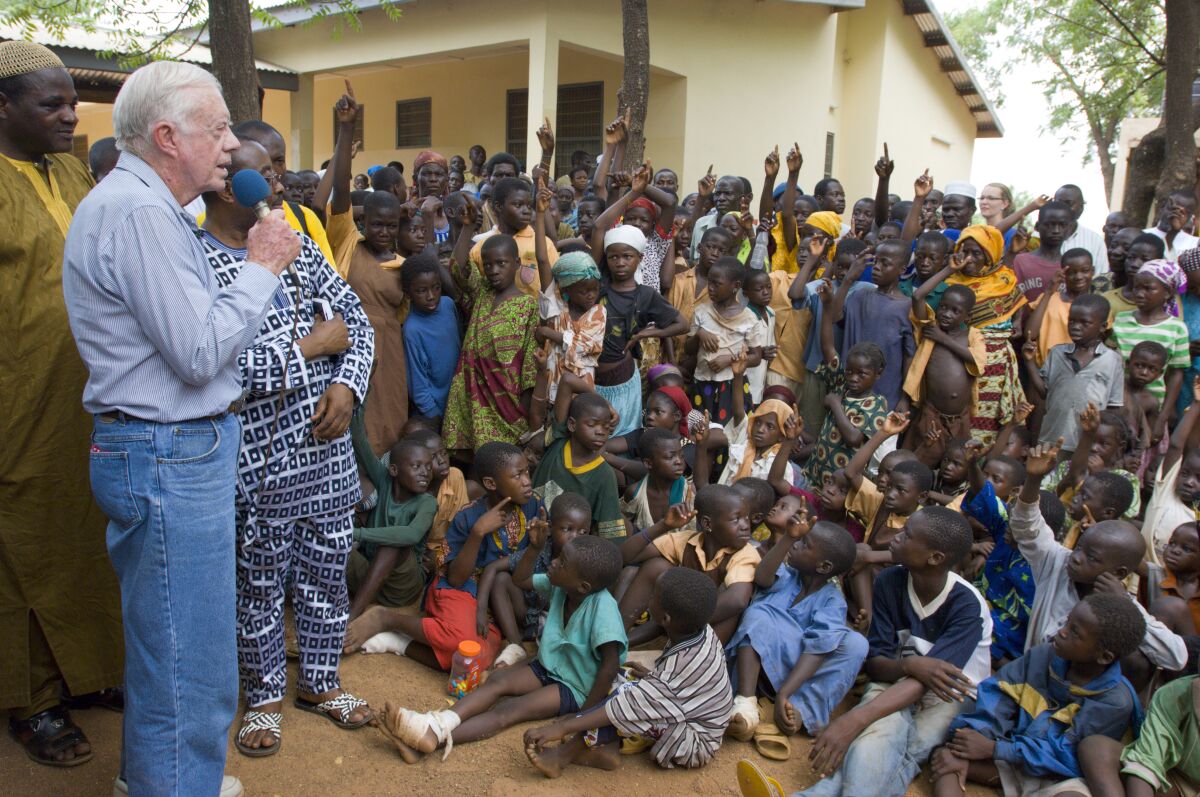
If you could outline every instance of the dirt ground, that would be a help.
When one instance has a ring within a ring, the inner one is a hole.
[[[662,795],[738,795],[735,767],[741,757],[754,760],[789,790],[800,789],[816,781],[806,759],[809,740],[796,736],[790,762],[764,760],[750,744],[728,740],[708,767],[694,771],[660,769],[645,755],[623,757],[621,769],[610,773],[572,766],[559,780],[548,780],[530,766],[522,751],[523,725],[485,741],[456,747],[446,762],[437,753],[412,766],[405,765],[378,731],[370,728],[347,732],[316,716],[291,708],[291,694],[285,708],[282,748],[275,756],[256,760],[242,756],[230,746],[227,771],[243,780],[247,797],[306,797],[310,795],[337,795],[341,797],[382,797],[395,794],[518,797],[533,795],[556,797]],[[120,715],[93,708],[72,714],[94,744],[97,753],[91,762],[72,769],[54,769],[31,763],[11,738],[0,742],[0,791],[13,797],[109,797],[119,762]],[[342,667],[344,686],[378,707],[387,699],[424,710],[444,707],[445,676],[389,654],[348,656]],[[909,790],[907,795],[926,797],[932,792],[923,776]],[[991,791],[972,788],[968,797],[994,797]]]

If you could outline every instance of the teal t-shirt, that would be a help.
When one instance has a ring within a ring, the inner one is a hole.
[[[620,646],[619,662],[624,664],[627,648],[627,638],[616,600],[606,588],[585,597],[564,628],[563,615],[567,596],[563,589],[551,586],[548,574],[536,574],[532,578],[533,588],[550,602],[539,646],[538,661],[553,676],[570,689],[578,704],[582,707],[595,682],[600,659],[600,646],[617,641]]]

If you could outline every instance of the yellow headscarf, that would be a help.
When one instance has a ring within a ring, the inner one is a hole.
[[[733,481],[749,476],[754,463],[759,457],[753,439],[753,430],[755,421],[759,418],[769,414],[775,414],[781,431],[784,424],[794,413],[793,408],[786,403],[777,399],[768,399],[758,406],[748,417],[747,440],[744,455]],[[781,444],[776,444],[765,454],[772,457],[778,453]]]
[[[837,241],[841,237],[842,225],[841,217],[837,213],[830,211],[820,211],[810,214],[804,223],[828,235],[833,240],[826,250],[826,259],[832,263],[836,255]]]
[[[964,242],[969,239],[975,241],[990,257],[993,265],[999,263],[1003,255],[1004,249],[1004,236],[997,228],[987,225],[973,225],[965,228],[960,234],[955,250],[960,250]]]

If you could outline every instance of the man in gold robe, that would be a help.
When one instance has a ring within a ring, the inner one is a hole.
[[[0,654],[0,709],[8,712],[11,729],[32,760],[52,766],[75,766],[92,758],[91,746],[63,704],[64,696],[97,692],[122,683],[123,654],[118,586],[105,549],[105,518],[90,498],[88,446],[92,423],[80,401],[87,374],[69,329],[61,282],[64,242],[74,209],[93,185],[87,167],[71,154],[77,98],[72,78],[56,55],[41,45],[12,40],[0,44],[0,390],[0,422],[5,443],[0,448]]]

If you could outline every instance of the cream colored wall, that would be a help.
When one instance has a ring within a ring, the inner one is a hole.
[[[834,153],[832,175],[842,183],[847,199],[847,219],[855,201],[863,196],[875,196],[873,165],[880,124],[882,77],[884,71],[887,28],[886,16],[852,11],[838,15],[836,19],[839,31],[835,56],[842,66],[841,84],[837,88],[836,108],[831,114],[833,123],[830,129],[835,132]],[[823,141],[818,155],[823,159],[825,146]],[[810,192],[815,185],[804,185]]]
[[[76,136],[87,135],[89,147],[99,140],[113,135],[110,104],[85,102],[78,105],[76,110],[79,120],[75,133]]]
[[[262,114],[262,120],[279,130],[286,138],[291,122],[291,100],[292,92],[280,90],[266,89],[264,95]]]

